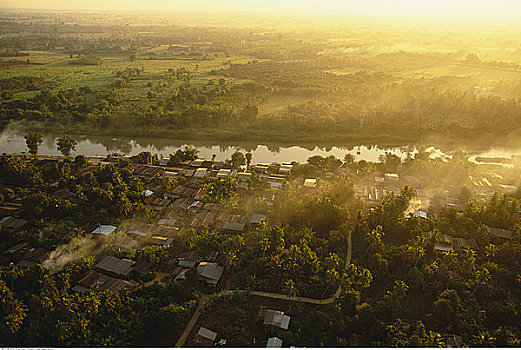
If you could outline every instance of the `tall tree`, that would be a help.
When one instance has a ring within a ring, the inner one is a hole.
[[[230,162],[229,162],[232,167],[232,168],[236,169],[240,166],[246,164],[246,159],[243,153],[238,151],[235,151],[231,156]]]
[[[37,154],[39,149],[40,144],[43,142],[42,136],[40,133],[36,132],[29,132],[28,134],[24,136],[29,153],[33,155],[33,156]]]
[[[252,158],[252,154],[251,152],[247,152],[245,155],[246,160],[247,164],[247,166],[248,168],[251,164]]]
[[[72,151],[76,149],[77,141],[69,135],[65,135],[61,138],[57,139],[57,148],[65,157],[69,157],[71,152]]]

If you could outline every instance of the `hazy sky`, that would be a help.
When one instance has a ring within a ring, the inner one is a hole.
[[[521,0],[241,0],[83,0],[0,0],[0,6],[4,7],[50,9],[97,10],[156,11],[199,11],[203,12],[228,11],[296,12],[313,13],[395,15],[477,17],[514,17],[521,18]]]

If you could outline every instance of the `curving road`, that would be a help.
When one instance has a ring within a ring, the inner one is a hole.
[[[336,292],[330,297],[326,299],[317,299],[302,297],[297,296],[293,297],[282,294],[273,293],[258,291],[251,291],[250,294],[252,295],[270,298],[288,301],[300,302],[305,303],[321,305],[331,304],[341,295],[342,291],[341,285],[339,286]],[[349,232],[348,237],[348,242],[345,268],[347,268],[350,264],[352,253],[351,232]]]
[[[258,291],[250,291],[250,295],[271,298],[281,300],[299,302],[320,305],[325,305],[333,303],[342,293],[342,289],[340,285],[336,292],[331,297],[324,299],[316,299],[296,296],[292,297],[282,294],[273,293]],[[174,347],[183,347],[188,337],[196,323],[201,313],[201,311],[204,307],[204,300],[210,295],[203,295],[199,301],[197,308]],[[345,266],[346,269],[350,265],[352,253],[351,231],[348,236],[347,252]],[[224,291],[218,294],[223,295],[233,291]]]

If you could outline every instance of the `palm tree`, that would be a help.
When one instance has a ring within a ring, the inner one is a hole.
[[[430,331],[426,334],[426,338],[427,338],[423,344],[423,346],[430,347],[445,347],[446,345],[440,333]]]
[[[425,253],[425,252],[423,248],[424,247],[412,245],[414,246],[408,246],[407,251],[411,257],[414,261],[414,267],[416,267],[419,260],[420,260],[424,257]]]
[[[266,250],[267,252],[270,248],[270,241],[266,238],[265,238],[259,243],[261,244],[261,248],[263,252],[263,253],[262,257],[264,258],[265,256]]]
[[[344,156],[344,165],[348,166],[346,167],[351,167],[354,163],[355,162],[355,158],[352,154],[348,153]]]
[[[10,264],[7,271],[7,275],[10,281],[11,287],[11,291],[13,291],[14,281],[15,280],[23,276],[23,270],[19,269],[12,263],[10,263]]]
[[[291,297],[296,297],[297,293],[298,290],[297,290],[295,282],[291,279],[287,280],[286,280],[284,284],[284,288],[285,294],[286,294]]]

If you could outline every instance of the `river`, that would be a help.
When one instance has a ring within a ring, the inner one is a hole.
[[[301,163],[306,162],[309,157],[315,155],[327,156],[332,155],[342,160],[346,154],[353,154],[356,160],[378,161],[379,156],[389,152],[404,158],[409,153],[417,153],[415,146],[407,146],[387,148],[363,145],[357,146],[345,146],[306,144],[290,145],[266,143],[262,144],[243,142],[228,143],[207,141],[184,141],[164,139],[146,138],[132,139],[116,138],[101,136],[75,136],[78,142],[74,155],[82,154],[89,156],[103,156],[113,153],[118,153],[128,155],[135,155],[143,151],[147,151],[165,157],[186,146],[198,148],[200,158],[211,158],[215,154],[217,160],[224,160],[230,158],[231,154],[238,150],[244,152],[252,152],[252,162],[285,162],[296,161]],[[0,134],[0,152],[15,154],[27,151],[24,136],[12,131],[6,131]],[[39,154],[60,154],[56,147],[56,136],[44,135],[42,143],[39,150]],[[478,156],[487,157],[510,157],[516,152],[506,149],[492,149],[485,152],[481,151],[472,155],[471,160]],[[432,152],[433,157],[446,156],[441,150],[434,147],[426,149]]]

